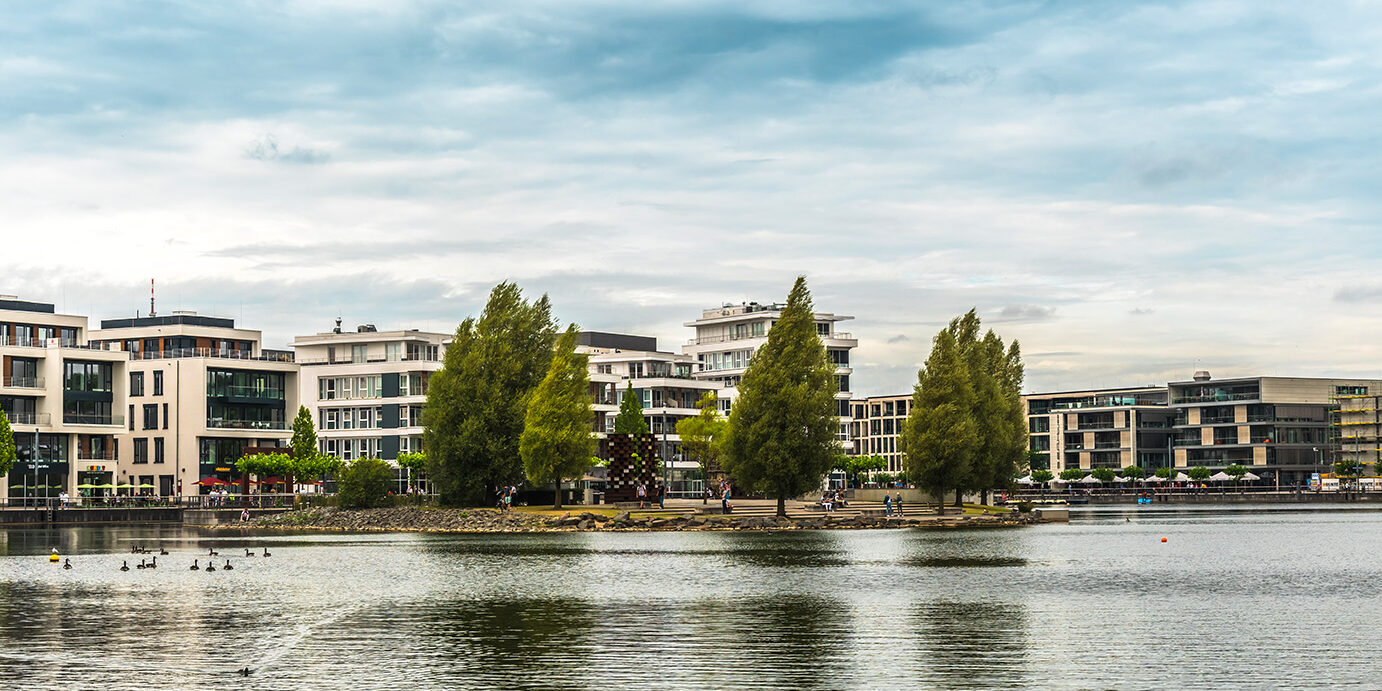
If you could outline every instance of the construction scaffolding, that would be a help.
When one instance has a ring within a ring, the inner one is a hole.
[[[1382,394],[1335,395],[1330,399],[1333,404],[1330,414],[1330,444],[1335,453],[1335,460],[1373,466],[1378,470],[1382,461]],[[1373,470],[1373,474],[1382,474],[1377,470]]]

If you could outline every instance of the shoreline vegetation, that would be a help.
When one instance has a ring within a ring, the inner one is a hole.
[[[490,533],[700,531],[763,530],[826,530],[919,528],[943,529],[1016,527],[1040,522],[1039,514],[1013,512],[907,516],[903,517],[865,516],[838,517],[830,515],[786,517],[755,515],[711,515],[670,512],[634,513],[607,508],[578,511],[528,511],[517,509],[507,513],[487,508],[453,508],[403,507],[364,509],[343,509],[320,507],[298,509],[278,514],[256,517],[247,522],[219,525],[218,529],[266,528],[270,529],[363,532]]]

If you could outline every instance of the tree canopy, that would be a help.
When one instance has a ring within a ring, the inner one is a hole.
[[[545,295],[530,303],[524,299],[517,285],[506,282],[495,286],[480,317],[467,318],[458,327],[444,357],[444,367],[432,376],[423,415],[429,474],[445,503],[480,505],[501,486],[519,481],[523,476],[519,446],[530,395],[546,375],[557,336],[549,301]]]
[[[593,432],[594,424],[593,399],[589,391],[588,356],[575,352],[577,329],[573,323],[557,340],[553,357],[546,375],[533,394],[525,416],[525,423],[520,442],[520,450],[527,479],[535,485],[556,484],[554,507],[561,508],[561,481],[566,478],[579,477],[588,467],[597,445]]]
[[[314,423],[309,410],[305,406],[301,406],[292,424],[292,435],[290,443],[294,458],[305,458],[319,454],[318,441]]]
[[[0,408],[0,477],[8,474],[12,470],[17,457],[17,452],[12,429],[6,412]]]
[[[626,388],[621,400],[619,409],[614,422],[614,433],[619,434],[626,434],[637,435],[650,433],[650,429],[642,410],[641,402],[633,390],[630,382],[626,384]]]
[[[855,487],[859,486],[859,477],[865,473],[882,470],[887,467],[886,461],[883,457],[875,455],[869,456],[852,456],[840,455],[833,469],[845,472],[847,481]]]
[[[1196,465],[1188,470],[1187,475],[1191,480],[1198,481],[1203,481],[1208,479],[1212,474],[1208,467],[1200,465]]]
[[[702,395],[696,404],[698,411],[696,416],[679,420],[676,424],[676,431],[681,441],[681,446],[685,454],[698,463],[703,477],[708,481],[712,472],[719,469],[722,457],[721,452],[729,422],[718,411],[718,396],[713,390]]]
[[[1066,468],[1060,472],[1059,476],[1061,480],[1069,482],[1082,479],[1088,474],[1086,471],[1080,468]]]
[[[779,319],[768,332],[767,342],[756,351],[738,386],[739,396],[731,410],[728,438],[724,449],[727,471],[740,484],[778,500],[778,515],[785,515],[785,500],[818,489],[840,451],[835,437],[839,426],[835,397],[838,390],[832,365],[815,327],[812,302],[805,278],[798,276]]]

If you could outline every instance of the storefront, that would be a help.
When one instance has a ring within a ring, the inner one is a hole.
[[[35,461],[23,460],[15,463],[9,475],[9,496],[13,498],[55,498],[67,488],[69,465],[67,461]]]

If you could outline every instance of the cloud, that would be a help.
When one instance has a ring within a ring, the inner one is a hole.
[[[276,161],[288,163],[314,164],[327,162],[330,158],[328,153],[308,148],[295,147],[288,151],[281,151],[275,138],[271,135],[267,135],[250,143],[245,150],[245,156],[251,159],[263,161]]]
[[[1154,314],[1157,311],[1153,308],[1145,307],[1136,307],[1128,311],[1129,315],[1142,316]]]
[[[907,342],[911,340],[908,336],[902,334],[899,334],[888,337],[885,341],[889,345]]]
[[[993,321],[1002,322],[1027,321],[1044,321],[1054,318],[1056,307],[1028,304],[1011,304],[1003,307],[998,311],[998,317]]]

